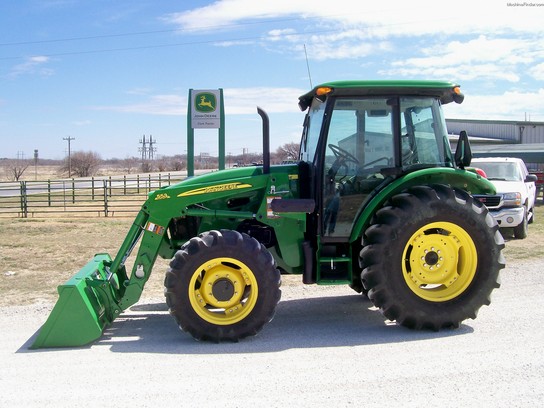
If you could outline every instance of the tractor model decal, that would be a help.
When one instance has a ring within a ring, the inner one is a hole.
[[[237,182],[233,183],[230,183],[211,186],[199,188],[181,193],[177,197],[182,197],[202,194],[206,194],[226,191],[240,189],[251,188],[252,186],[251,184]]]

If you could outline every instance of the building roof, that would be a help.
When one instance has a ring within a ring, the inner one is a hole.
[[[516,157],[521,159],[527,163],[544,163],[544,143],[531,143],[529,144],[505,144],[483,145],[471,145],[473,157]]]

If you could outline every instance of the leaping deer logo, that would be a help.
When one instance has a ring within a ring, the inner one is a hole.
[[[215,111],[218,107],[216,95],[212,92],[200,92],[194,95],[194,107],[198,112],[205,113],[211,113]]]
[[[216,109],[215,108],[212,103],[211,101],[207,101],[206,99],[206,95],[201,95],[200,97],[200,101],[198,104],[199,107],[204,108],[208,107],[209,108],[212,110]]]

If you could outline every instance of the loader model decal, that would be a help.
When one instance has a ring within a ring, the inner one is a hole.
[[[199,112],[205,113],[214,112],[217,106],[216,98],[215,94],[206,92],[207,93],[200,93],[196,95],[195,100],[195,109]]]
[[[164,193],[160,193],[155,197],[155,201],[169,199],[171,198],[168,194]]]
[[[241,189],[251,188],[253,186],[250,184],[237,182],[235,183],[230,183],[217,185],[206,187],[199,188],[185,192],[179,194],[178,197],[183,197],[202,194],[206,194],[227,191]]]

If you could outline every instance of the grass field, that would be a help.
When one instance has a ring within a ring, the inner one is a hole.
[[[0,219],[0,306],[20,304],[28,304],[41,301],[53,301],[57,299],[56,287],[71,277],[97,253],[107,252],[114,256],[122,242],[132,222],[132,218],[121,218],[36,219]],[[544,257],[544,206],[540,205],[536,211],[536,221],[529,226],[529,237],[523,240],[515,240],[505,230],[506,242],[505,256],[508,264],[520,260]],[[157,259],[153,272],[144,292],[143,297],[162,296],[163,289],[162,283],[168,260]]]

